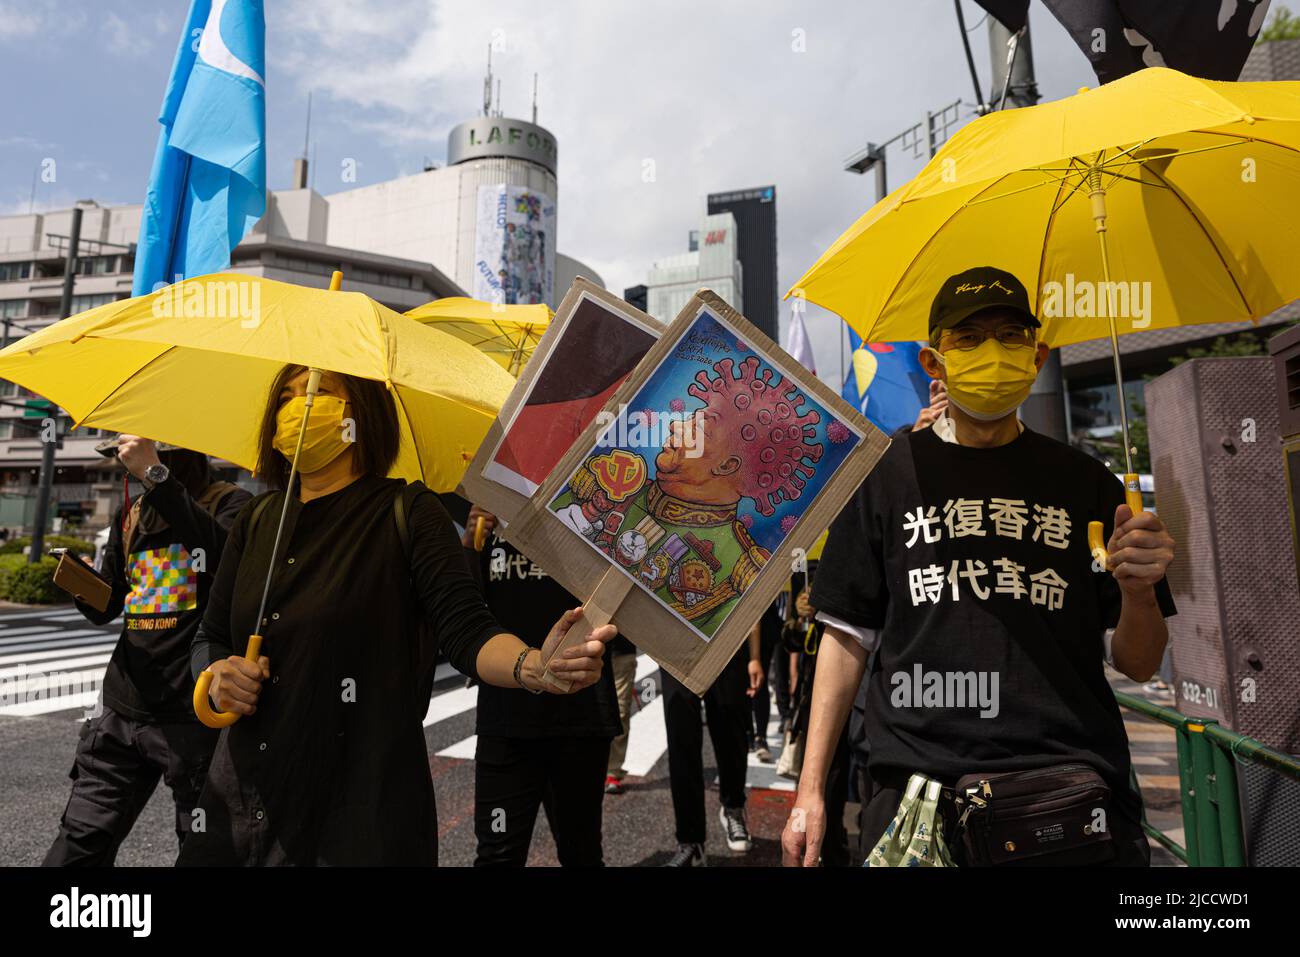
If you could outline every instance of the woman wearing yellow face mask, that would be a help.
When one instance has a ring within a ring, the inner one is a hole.
[[[554,688],[542,680],[541,655],[494,622],[464,562],[460,539],[436,495],[417,489],[406,495],[409,553],[398,531],[393,503],[407,483],[386,477],[400,446],[395,402],[382,383],[324,372],[309,417],[278,552],[271,553],[306,402],[307,369],[289,365],[277,376],[263,421],[258,472],[275,490],[250,501],[233,525],[191,655],[191,671],[214,673],[209,693],[214,708],[243,716],[221,734],[196,814],[196,839],[185,842],[180,865],[437,864],[437,821],[421,720],[428,706],[428,672],[439,649],[459,670],[488,684],[538,693]],[[610,625],[590,633],[585,643],[553,660],[550,667],[580,690],[599,678],[604,645],[616,632]],[[255,664],[242,659],[249,633],[264,634],[266,655]],[[547,641],[552,648],[578,616],[577,609],[558,621]],[[262,622],[255,621],[270,561],[276,562]]]

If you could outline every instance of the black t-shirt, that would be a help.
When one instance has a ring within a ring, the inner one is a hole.
[[[607,648],[600,679],[594,685],[571,695],[534,695],[526,690],[480,685],[475,727],[478,734],[520,738],[559,736],[589,736],[614,737],[622,732],[613,680],[611,649]],[[466,557],[483,587],[488,606],[499,623],[530,646],[541,647],[551,628],[563,613],[582,604],[545,573],[543,569],[494,533],[481,553],[467,550]]]
[[[134,720],[164,722],[194,722],[189,654],[221,556],[229,528],[251,494],[236,486],[218,499],[214,513],[201,508],[177,478],[171,477],[143,493],[141,519],[134,532],[128,558],[122,550],[122,507],[115,510],[99,572],[113,586],[107,608],[102,612],[79,600],[74,603],[87,620],[104,625],[122,614],[125,624],[103,679],[104,705]]]
[[[1116,507],[1124,501],[1123,486],[1099,461],[1026,428],[1013,442],[988,450],[944,442],[929,428],[897,437],[832,527],[810,598],[814,607],[849,624],[880,631],[880,643],[868,676],[866,725],[871,775],[878,780],[897,780],[916,770],[949,784],[965,773],[1021,770],[1080,760],[1095,767],[1122,801],[1129,793],[1129,748],[1118,706],[1103,672],[1104,631],[1118,623],[1122,596],[1113,576],[1096,566],[1086,543],[1087,522],[1100,519],[1110,535]],[[1166,582],[1156,590],[1164,615],[1176,613]]]

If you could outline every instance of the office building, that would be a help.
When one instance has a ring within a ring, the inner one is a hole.
[[[778,308],[779,303],[776,210],[776,193],[773,185],[753,189],[711,194],[707,197],[707,211],[710,215],[729,212],[734,216],[736,224],[738,257],[743,271],[743,295],[745,317],[775,341],[779,341]]]
[[[743,272],[737,253],[738,246],[736,220],[729,211],[704,217],[700,225],[697,248],[653,261],[645,284],[646,312],[663,323],[670,323],[700,287],[709,288],[736,309],[744,314]]]

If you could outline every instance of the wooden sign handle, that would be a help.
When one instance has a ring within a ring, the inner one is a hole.
[[[629,576],[617,568],[609,568],[602,577],[592,595],[583,605],[584,613],[570,628],[564,639],[557,645],[551,657],[555,656],[565,649],[580,644],[591,631],[611,622],[634,583]],[[568,692],[573,683],[556,675],[547,667],[543,674],[543,681],[563,692]],[[546,658],[542,665],[548,665],[551,658]]]

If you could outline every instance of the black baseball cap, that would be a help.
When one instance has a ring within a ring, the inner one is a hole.
[[[929,320],[929,331],[932,338],[935,330],[952,328],[976,313],[994,307],[1008,309],[1021,314],[1028,327],[1039,327],[1040,323],[1030,306],[1027,290],[1021,282],[1009,272],[989,266],[974,267],[950,277],[942,284],[932,303]]]

